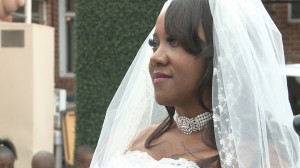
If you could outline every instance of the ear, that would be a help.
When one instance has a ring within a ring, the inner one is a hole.
[[[204,28],[202,22],[199,26],[198,31],[198,35],[202,41],[203,40],[205,42],[206,42],[206,38]]]

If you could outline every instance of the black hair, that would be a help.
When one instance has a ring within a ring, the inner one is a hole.
[[[31,164],[32,168],[36,168],[40,167],[47,168],[54,168],[55,166],[55,159],[54,155],[51,152],[47,151],[41,150],[34,154],[33,158],[32,156]]]
[[[17,154],[16,149],[13,143],[8,139],[0,139],[0,153],[3,152],[11,152],[13,155],[15,160],[16,158],[17,160]]]
[[[204,75],[200,84],[197,92],[199,104],[206,110],[212,112],[209,105],[205,104],[204,99],[205,93],[213,94],[212,93],[213,59],[213,20],[210,9],[208,0],[173,0],[167,10],[165,16],[165,30],[168,35],[173,39],[177,40],[179,43],[186,51],[195,56],[195,60],[196,59],[201,57],[205,59],[205,68]],[[146,148],[151,148],[151,143],[156,139],[168,131],[174,122],[173,117],[175,113],[175,108],[172,106],[165,106],[168,112],[168,116],[149,136],[144,144]],[[203,139],[206,144],[213,149],[217,150],[214,133],[213,121],[208,123],[208,127],[202,131],[203,135]],[[197,164],[201,167],[208,167],[216,162],[218,167],[221,167],[220,162],[219,155],[204,159],[198,159]],[[201,25],[205,35],[205,39],[201,39],[199,36],[199,31]]]
[[[90,155],[89,154],[93,155],[94,151],[89,145],[85,144],[84,144],[80,146],[75,150],[75,162],[80,163],[84,162],[86,158],[86,156]]]

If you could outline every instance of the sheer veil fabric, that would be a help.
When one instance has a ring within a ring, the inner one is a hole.
[[[281,35],[260,0],[209,0],[211,12],[213,17],[214,53],[213,94],[212,98],[216,140],[222,168],[272,168],[276,167],[299,168],[300,151],[299,138],[293,129],[292,123],[293,117],[289,102],[284,67],[284,55]],[[152,82],[148,70],[149,59],[152,54],[152,50],[148,44],[148,40],[152,37],[153,29],[141,47],[118,89],[107,110],[105,119],[96,150],[90,168],[106,168],[109,163],[114,156],[124,154],[129,143],[142,128],[161,122],[167,115],[165,108],[155,103]],[[163,10],[168,7],[172,0],[168,0],[164,5]]]
[[[270,168],[277,167],[300,167],[299,160],[299,139],[293,129],[292,123],[293,117],[289,102],[286,81],[284,56],[282,38],[280,33],[265,9],[260,0],[209,0],[214,22],[214,51],[213,102],[214,122],[216,139],[222,164],[222,167],[241,167],[245,168],[256,167]]]

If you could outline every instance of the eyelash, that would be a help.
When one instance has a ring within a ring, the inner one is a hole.
[[[180,44],[179,43],[176,39],[169,37],[166,39],[166,40],[171,47],[176,47]],[[148,43],[150,47],[153,47],[151,48],[155,49],[159,46],[159,42],[157,42],[157,41],[153,39],[149,39]]]
[[[169,37],[167,38],[167,42],[168,42],[170,46],[175,47],[179,45],[179,43],[176,39]]]
[[[154,48],[158,47],[159,43],[157,42],[153,39],[149,39],[148,43],[150,47]]]

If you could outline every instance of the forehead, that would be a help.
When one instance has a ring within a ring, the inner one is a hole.
[[[165,22],[165,18],[166,10],[162,10],[157,19],[155,27],[155,31],[154,35],[159,35],[164,33],[165,31],[165,25],[164,27]]]

